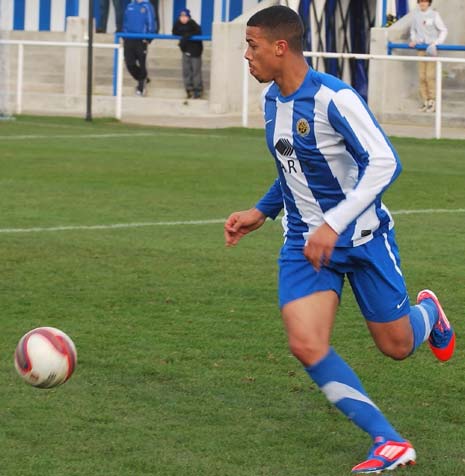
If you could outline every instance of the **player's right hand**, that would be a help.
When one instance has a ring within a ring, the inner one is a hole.
[[[233,246],[237,244],[242,237],[250,232],[255,230],[261,226],[266,221],[266,217],[262,212],[255,208],[250,208],[252,209],[232,213],[225,222],[224,229],[225,242],[226,246]]]

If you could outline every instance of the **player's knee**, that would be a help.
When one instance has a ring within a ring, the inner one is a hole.
[[[403,360],[407,358],[411,354],[412,350],[412,344],[407,340],[398,340],[392,341],[386,343],[386,342],[381,345],[378,344],[378,348],[386,355],[391,358],[395,360]]]
[[[293,339],[289,339],[289,348],[291,352],[302,364],[306,365],[311,365],[322,359],[321,358],[328,353],[329,345],[315,340],[307,339],[309,340]]]

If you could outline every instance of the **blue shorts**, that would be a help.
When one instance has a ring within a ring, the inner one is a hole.
[[[330,263],[317,272],[303,254],[302,250],[294,249],[286,243],[283,247],[279,259],[279,303],[281,308],[286,304],[292,301],[312,294],[319,291],[334,290],[341,297],[345,275],[347,276],[361,311],[366,319],[375,322],[386,322],[393,321],[409,313],[410,305],[405,283],[400,267],[400,259],[393,229],[387,233],[375,237],[365,244],[351,248],[334,248]]]

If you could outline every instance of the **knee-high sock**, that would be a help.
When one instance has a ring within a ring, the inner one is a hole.
[[[356,374],[346,362],[331,348],[325,357],[314,365],[305,368],[308,374],[324,393],[330,402],[334,404],[343,413],[359,427],[366,432],[374,439],[380,436],[393,441],[404,441],[404,439],[399,435],[376,405],[371,401]]]
[[[414,339],[414,346],[412,350],[412,354],[424,341],[428,339],[432,329],[438,318],[438,311],[433,301],[429,299],[425,299],[419,304],[410,308],[409,318],[413,333]]]

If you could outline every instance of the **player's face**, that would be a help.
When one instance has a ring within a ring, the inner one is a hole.
[[[248,45],[244,57],[248,61],[250,74],[262,83],[271,81],[274,79],[275,69],[277,65],[276,61],[275,46],[275,42],[269,40],[265,35],[263,31],[260,27],[248,27],[246,29],[246,41]]]

